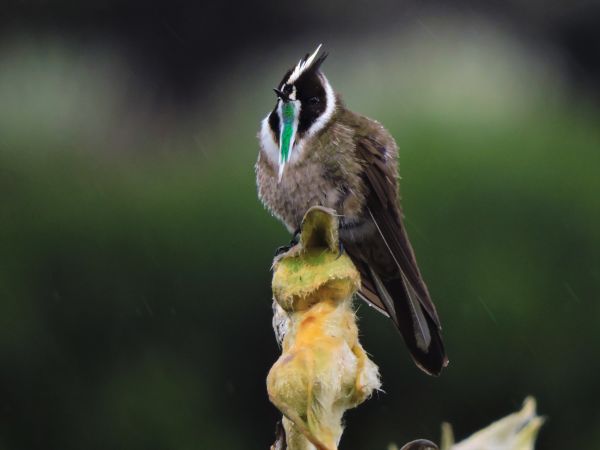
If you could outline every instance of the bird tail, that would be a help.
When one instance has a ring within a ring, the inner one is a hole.
[[[403,276],[388,280],[382,280],[373,270],[363,266],[361,272],[362,280],[361,297],[391,318],[402,336],[416,365],[427,373],[435,376],[439,375],[448,362],[441,334],[441,330],[427,311],[422,307],[409,283]]]

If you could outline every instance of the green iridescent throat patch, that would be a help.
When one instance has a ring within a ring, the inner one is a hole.
[[[280,158],[281,162],[285,163],[288,161],[290,153],[290,146],[292,137],[294,132],[295,110],[295,104],[291,102],[287,102],[282,105],[283,126],[280,138],[281,140],[280,154]]]

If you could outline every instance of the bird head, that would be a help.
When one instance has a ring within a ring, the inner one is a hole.
[[[320,68],[328,54],[319,54],[321,45],[311,54],[307,54],[293,67],[288,70],[279,84],[274,90],[277,98],[275,107],[263,123],[263,127],[268,127],[264,132],[268,133],[278,149],[279,180],[281,180],[285,166],[290,160],[292,154],[302,147],[304,140],[316,134],[328,124],[334,112],[336,100],[333,90]]]

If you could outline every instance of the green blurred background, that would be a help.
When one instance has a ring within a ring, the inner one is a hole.
[[[372,5],[310,2],[303,8],[258,1],[256,6],[173,3],[160,5],[108,2],[81,6],[68,2],[7,2],[0,41],[0,449],[163,449],[268,448],[278,414],[268,402],[264,378],[279,353],[271,330],[270,265],[274,249],[290,239],[283,227],[263,209],[256,197],[254,176],[258,123],[274,105],[273,86],[297,59],[322,41],[330,55],[323,69],[351,109],[378,119],[393,133],[400,147],[401,189],[409,234],[443,322],[451,364],[439,379],[427,377],[415,368],[390,322],[359,304],[362,343],[380,367],[384,391],[348,415],[343,449],[375,449],[421,437],[438,440],[440,422],[450,420],[459,439],[518,407],[528,393],[538,398],[540,412],[548,417],[539,439],[539,449],[600,448],[598,294],[600,290],[600,117],[597,70],[599,16],[592,2],[575,2],[571,7],[513,2],[476,7],[464,1],[451,10],[438,4],[376,2]]]

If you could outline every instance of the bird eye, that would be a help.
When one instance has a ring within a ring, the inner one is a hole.
[[[309,100],[309,104],[314,105],[320,103],[320,99],[317,97],[311,97]]]

